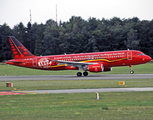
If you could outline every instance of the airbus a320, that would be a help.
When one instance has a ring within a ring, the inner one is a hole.
[[[130,73],[132,74],[135,72],[131,69],[133,65],[143,64],[149,62],[151,59],[151,57],[147,55],[140,51],[132,50],[113,51],[105,52],[94,52],[90,53],[70,54],[59,55],[43,56],[37,56],[33,55],[30,51],[13,36],[9,36],[8,39],[10,44],[14,59],[10,60],[9,60],[5,63],[12,65],[36,69],[47,70],[78,70],[77,75],[78,77],[82,76],[82,72],[80,71],[84,70],[83,75],[86,76],[88,75],[88,71],[91,72],[102,72],[111,71],[113,66],[114,67],[125,66],[129,66],[130,68]]]

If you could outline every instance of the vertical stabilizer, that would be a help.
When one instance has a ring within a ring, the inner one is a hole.
[[[27,57],[30,57],[35,56],[25,47],[13,36],[9,36],[8,39],[10,43],[12,52],[14,59],[19,59]]]

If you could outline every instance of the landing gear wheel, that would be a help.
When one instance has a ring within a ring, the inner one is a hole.
[[[134,74],[134,71],[132,70],[129,72],[132,74]]]
[[[88,72],[83,72],[84,77],[85,76],[88,76]]]
[[[78,77],[81,77],[82,75],[81,71],[80,73],[79,71],[77,74]]]
[[[134,71],[132,69],[132,65],[128,66],[130,67],[130,73],[133,74],[134,74]]]

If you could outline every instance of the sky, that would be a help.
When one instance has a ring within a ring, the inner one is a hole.
[[[52,19],[56,21],[56,4],[57,6],[57,21],[68,22],[72,15],[73,16],[81,16],[84,20],[88,20],[90,17],[94,17],[101,20],[102,18],[109,19],[113,18],[114,17],[118,17],[122,19],[124,18],[128,19],[129,18],[137,17],[141,20],[152,20],[153,18],[153,0],[0,0],[0,25],[2,25],[5,23],[12,28],[21,22],[26,26],[27,26],[27,24],[30,20],[30,10],[31,8],[31,12],[32,24],[36,22],[39,24],[41,23],[45,24],[47,20]]]

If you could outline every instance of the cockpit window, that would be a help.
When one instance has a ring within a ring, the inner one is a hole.
[[[146,54],[142,53],[141,54],[137,54],[137,56],[141,56]]]

